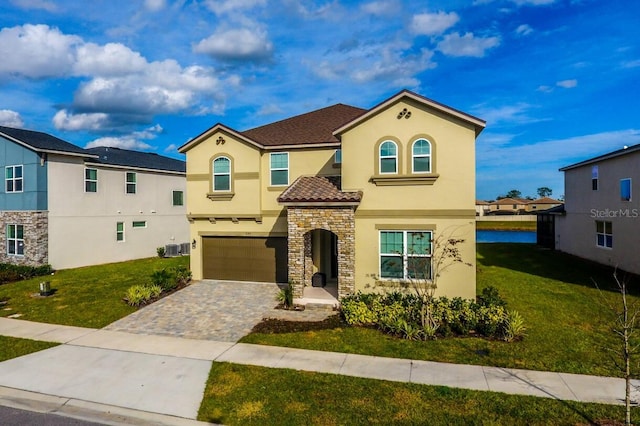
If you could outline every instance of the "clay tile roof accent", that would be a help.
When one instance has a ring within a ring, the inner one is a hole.
[[[339,143],[338,139],[333,135],[333,131],[366,112],[364,109],[342,104],[331,106],[262,126],[241,132],[241,134],[265,146],[298,145],[329,143]]]
[[[341,191],[341,176],[301,176],[288,187],[278,198],[278,202],[285,203],[360,203],[362,196],[362,192],[345,192]]]
[[[535,200],[530,201],[530,204],[562,204],[562,201],[557,200],[549,197],[543,197]]]

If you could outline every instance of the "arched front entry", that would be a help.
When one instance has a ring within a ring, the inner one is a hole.
[[[305,207],[291,206],[287,208],[288,224],[288,251],[289,281],[294,287],[294,297],[302,298],[305,286],[311,286],[314,273],[321,272],[326,274],[327,282],[331,283],[330,279],[334,277],[339,299],[354,292],[355,243],[354,238],[355,224],[353,207]]]

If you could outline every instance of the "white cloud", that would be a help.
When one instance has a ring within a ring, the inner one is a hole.
[[[110,76],[124,75],[132,73],[142,72],[148,64],[146,60],[138,53],[119,43],[110,43],[101,46],[93,43],[87,43],[78,47],[77,52],[77,60],[74,66],[75,75]]]
[[[33,25],[28,24],[9,28],[3,28],[0,32],[0,74],[20,75],[30,78],[35,78],[67,76],[70,72],[75,62],[75,47],[82,43],[82,39],[76,36],[64,35],[56,28],[51,28],[46,25]]]
[[[109,116],[104,113],[91,113],[71,114],[70,115],[66,109],[62,109],[57,112],[52,120],[55,127],[60,130],[69,130],[73,131],[82,130],[98,130],[104,128],[109,122]]]
[[[54,12],[58,9],[54,2],[46,0],[11,0],[11,3],[23,9],[40,9],[45,10],[49,12]]]
[[[266,5],[266,0],[206,0],[204,3],[208,9],[218,15],[225,14],[229,14],[233,12],[237,12],[241,10],[247,10],[252,9],[256,7]]]
[[[517,27],[515,31],[516,34],[521,36],[525,36],[530,34],[534,31],[532,27],[527,24],[522,24]]]
[[[96,139],[88,143],[84,148],[105,147],[114,147],[133,150],[150,150],[155,148],[142,140],[148,140],[155,139],[159,133],[162,133],[163,129],[160,125],[157,124],[139,132],[133,132],[133,134],[116,137],[104,137]]]
[[[282,109],[277,105],[275,104],[266,104],[261,107],[257,113],[257,115],[261,116],[279,114],[283,113]]]
[[[572,88],[576,87],[578,83],[576,79],[567,79],[569,80],[564,80],[556,82],[556,86],[564,88]]]
[[[413,16],[410,26],[411,31],[415,34],[422,35],[436,35],[444,33],[448,29],[455,25],[460,19],[458,15],[454,12],[446,13],[441,11],[436,13],[424,13]]]
[[[164,152],[168,153],[177,152],[177,150],[179,146],[176,144],[169,144],[164,150]]]
[[[538,122],[547,120],[533,117],[529,115],[529,111],[534,107],[529,104],[521,102],[513,105],[507,105],[496,107],[491,107],[484,105],[479,105],[473,108],[473,114],[485,120],[489,124],[493,125],[501,123],[514,124],[520,124]]]
[[[388,16],[393,14],[401,8],[397,1],[393,0],[382,0],[380,1],[374,1],[361,5],[361,10],[366,13],[377,16]]]
[[[446,35],[443,40],[438,43],[437,48],[439,50],[445,55],[458,57],[462,56],[479,57],[484,57],[486,50],[496,47],[500,44],[500,38],[496,36],[490,37],[475,37],[473,34],[468,32],[462,36],[456,32],[451,34]]]
[[[11,110],[3,109],[0,112],[0,125],[8,127],[21,128],[24,126],[24,122],[19,113]]]
[[[534,6],[545,5],[551,4],[555,2],[555,0],[510,0],[514,3],[519,6],[528,5]]]
[[[155,12],[164,9],[166,6],[166,0],[145,0],[145,8],[153,12]]]
[[[259,30],[252,30],[245,28],[240,28],[217,32],[197,43],[192,49],[197,53],[207,54],[219,59],[226,60],[247,60],[260,61],[271,57],[273,50],[273,44],[269,41],[266,33]]]
[[[546,85],[542,85],[538,87],[537,90],[538,91],[545,93],[549,93],[553,91],[554,89],[553,87]]]
[[[636,60],[628,61],[622,63],[622,67],[625,68],[635,68],[640,67],[640,59]]]

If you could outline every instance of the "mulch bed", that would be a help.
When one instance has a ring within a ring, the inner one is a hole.
[[[264,319],[252,329],[252,333],[275,334],[323,330],[328,329],[343,328],[348,326],[341,317],[340,315],[333,315],[322,321],[290,321],[279,319],[270,318]]]

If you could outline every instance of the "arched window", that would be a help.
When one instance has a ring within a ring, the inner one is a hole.
[[[213,162],[213,191],[231,191],[231,160],[226,157],[217,157]]]
[[[397,165],[398,161],[397,150],[397,146],[394,142],[390,141],[384,141],[380,146],[379,156],[380,162],[379,168],[380,174],[386,174],[397,173],[398,169]]]
[[[424,139],[419,139],[414,142],[412,149],[412,167],[413,173],[429,173],[432,171],[431,156],[431,144],[428,140]]]

